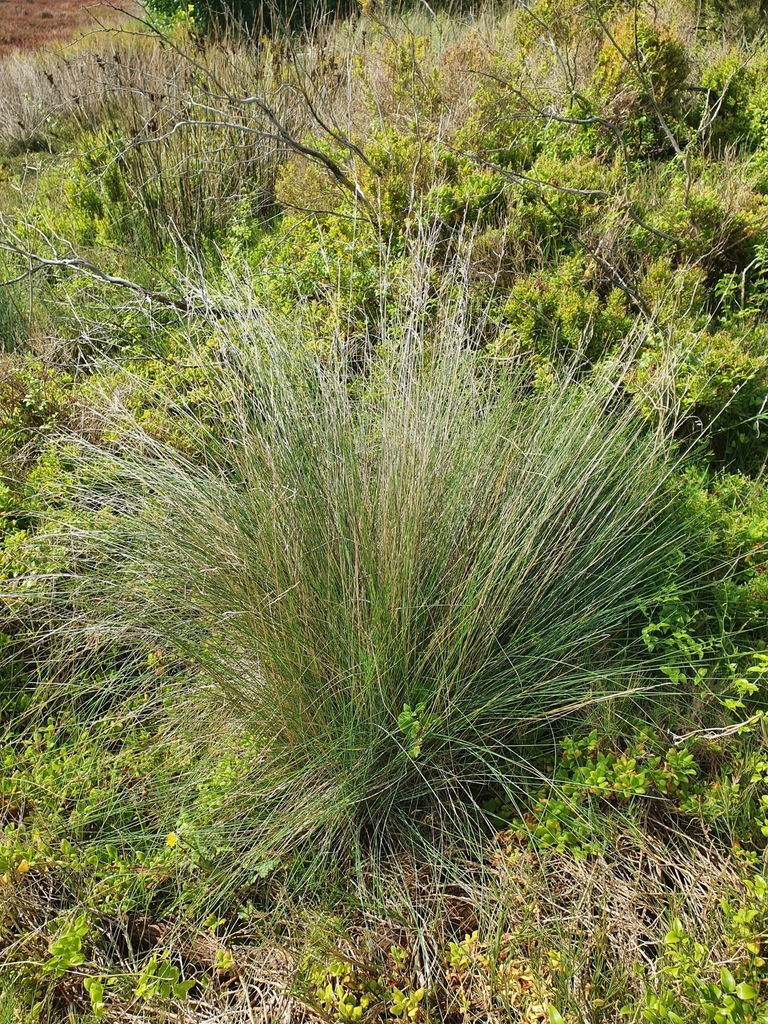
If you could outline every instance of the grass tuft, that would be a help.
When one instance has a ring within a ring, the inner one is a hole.
[[[115,439],[110,447],[74,440],[74,475],[57,529],[47,528],[43,542],[72,552],[69,568],[47,594],[65,607],[53,651],[129,645],[135,654],[124,662],[141,691],[162,679],[163,740],[191,743],[204,765],[226,752],[226,785],[203,783],[204,769],[175,781],[168,799],[185,842],[215,842],[248,868],[310,851],[312,863],[421,838],[443,848],[482,830],[480,804],[491,792],[512,796],[539,770],[541,750],[551,751],[553,722],[597,702],[659,683],[642,638],[643,607],[652,606],[674,575],[686,587],[679,551],[687,545],[686,523],[668,482],[679,457],[669,437],[651,429],[607,374],[584,382],[569,374],[541,390],[522,371],[492,362],[460,342],[459,324],[450,324],[438,346],[426,346],[414,320],[390,354],[372,363],[366,376],[350,376],[341,364],[268,336],[227,343],[205,367],[201,400],[179,392],[167,405],[174,443],[155,437],[113,403],[104,423]]]

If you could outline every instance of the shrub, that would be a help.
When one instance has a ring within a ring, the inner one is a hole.
[[[0,454],[3,460],[3,479],[8,482],[16,477],[25,475],[24,464],[28,465],[39,452],[43,440],[54,431],[57,423],[72,407],[71,377],[67,373],[54,370],[37,360],[6,356],[0,362]]]
[[[766,558],[768,551],[768,497],[762,482],[737,473],[724,473],[707,477],[700,471],[691,470],[685,477],[689,506],[698,508],[702,533],[708,535],[720,563],[730,565],[732,570],[717,581],[718,602],[729,629],[746,639],[746,651],[750,646],[762,650],[768,637]],[[764,707],[766,689],[761,679],[761,685],[757,695],[758,707]]]
[[[67,232],[82,246],[101,244],[123,246],[145,253],[162,253],[177,236],[200,249],[202,240],[214,237],[227,223],[239,202],[242,206],[260,186],[260,175],[237,127],[210,130],[203,119],[194,127],[181,125],[172,137],[153,141],[151,132],[138,133],[133,145],[126,145],[120,127],[102,131],[95,135],[83,134],[79,140],[78,153],[65,175],[63,188],[66,199]],[[55,168],[45,176],[46,190],[54,194],[62,172]],[[54,219],[60,223],[64,219],[59,209]]]
[[[347,0],[312,0],[308,3],[292,3],[288,0],[273,0],[267,3],[260,0],[178,0],[145,0],[147,8],[162,21],[176,22],[191,19],[194,26],[205,33],[213,33],[232,28],[250,33],[256,33],[286,26],[297,28],[309,26],[322,19],[336,15],[343,17],[349,16],[356,10],[355,5]]]
[[[525,50],[530,49],[537,40],[542,39],[563,49],[588,39],[592,41],[602,35],[602,20],[610,18],[619,6],[619,0],[553,0],[536,0],[525,10],[530,16],[521,18],[517,31],[518,44]]]
[[[577,358],[595,361],[621,344],[632,329],[632,318],[627,309],[624,294],[614,287],[603,300],[589,283],[586,269],[578,258],[563,261],[556,274],[525,277],[515,283],[503,308],[503,328],[493,345],[495,353],[508,355],[520,351],[533,353],[553,359],[557,363],[568,363]]]
[[[643,152],[665,142],[664,124],[669,120],[673,124],[681,115],[681,91],[690,72],[689,60],[683,42],[670,31],[652,24],[637,13],[631,13],[619,21],[601,47],[595,74],[595,87],[608,115],[616,120],[625,133],[629,145]]]
[[[756,90],[758,83],[755,71],[747,66],[738,52],[730,52],[722,58],[711,63],[702,71],[701,86],[707,90],[703,116],[710,122],[709,137],[711,146],[717,151],[730,143],[750,143],[755,141],[752,121],[754,116],[753,105],[750,101]]]
[[[669,396],[707,438],[710,454],[718,467],[743,472],[758,477],[764,472],[768,455],[768,443],[765,435],[768,374],[764,332],[749,323],[745,330],[725,329],[717,331],[691,330],[682,310],[678,314],[680,329],[648,340],[633,373],[633,388],[651,393],[664,377],[665,352],[677,351],[674,381],[668,381]],[[675,314],[674,308],[659,311],[671,323]]]
[[[727,35],[737,38],[741,37],[752,38],[760,33],[765,26],[766,8],[765,0],[705,0],[698,7],[704,27],[717,39]]]

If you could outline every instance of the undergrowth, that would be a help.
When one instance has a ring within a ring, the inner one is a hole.
[[[760,3],[538,0],[488,10],[384,10],[377,4],[312,26],[223,26],[184,5],[153,3],[150,20],[89,38],[58,54],[14,55],[0,65],[0,533],[0,826],[0,1020],[29,1024],[60,1020],[575,1022],[764,1022],[768,800],[765,742],[768,368],[765,333],[768,91]]]

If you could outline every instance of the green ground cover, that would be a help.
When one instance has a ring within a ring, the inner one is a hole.
[[[768,51],[759,4],[538,0],[476,11],[363,9],[307,29],[274,11],[257,32],[228,31],[198,8],[151,3],[145,20],[94,35],[60,53],[10,57],[0,68],[0,531],[0,1021],[152,1021],[741,1022],[767,1021],[768,563]]]

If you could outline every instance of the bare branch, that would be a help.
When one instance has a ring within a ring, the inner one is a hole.
[[[310,159],[321,163],[343,187],[375,217],[375,208],[358,184],[326,153],[316,147],[304,144],[294,137],[271,106],[258,96],[237,96],[231,92],[211,69],[184,50],[168,35],[138,16],[132,16],[133,20],[150,29],[152,33],[213,85],[215,91],[206,90],[208,97],[241,106],[255,105],[274,128],[274,132],[266,132],[241,123],[222,120],[198,120],[193,118],[177,121],[170,133],[146,140],[133,139],[130,146],[138,146],[166,138],[180,126],[226,128],[258,136],[267,140],[280,142],[288,148]],[[370,166],[369,162],[358,146],[336,129],[331,127],[325,118],[320,116],[306,89],[290,86],[290,90],[303,101],[310,116],[324,133],[334,142],[342,146]],[[217,113],[218,108],[207,108]]]
[[[8,287],[46,269],[68,269],[104,283],[131,291],[152,302],[189,314],[205,314],[221,319],[228,318],[236,315],[233,310],[204,303],[195,303],[185,298],[177,298],[144,286],[134,281],[107,273],[83,256],[46,258],[38,254],[28,251],[4,239],[0,239],[0,249],[23,258],[29,262],[29,268],[15,278],[0,281],[0,287]]]

